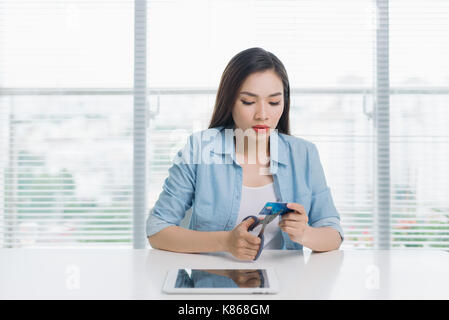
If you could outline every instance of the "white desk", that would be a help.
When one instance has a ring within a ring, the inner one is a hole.
[[[417,251],[402,250],[380,251],[333,251],[325,253],[316,253],[292,251],[265,250],[257,262],[241,262],[234,259],[231,255],[222,253],[210,254],[181,254],[149,249],[137,250],[109,249],[0,249],[0,299],[223,299],[222,295],[167,295],[162,293],[161,289],[166,272],[170,268],[209,268],[246,267],[255,268],[274,267],[280,280],[281,292],[276,295],[258,295],[256,299],[449,299],[449,253],[444,251]],[[253,295],[237,295],[225,299],[255,299]]]

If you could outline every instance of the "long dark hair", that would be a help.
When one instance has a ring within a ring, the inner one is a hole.
[[[283,64],[275,55],[259,47],[247,49],[239,53],[232,58],[226,67],[222,75],[216,98],[213,114],[208,128],[213,128],[221,126],[231,129],[234,125],[234,121],[232,117],[232,109],[238,96],[238,91],[246,78],[252,73],[270,70],[275,71],[282,81],[283,85],[284,109],[276,128],[281,133],[290,134],[289,118],[290,100],[290,91],[287,73]]]

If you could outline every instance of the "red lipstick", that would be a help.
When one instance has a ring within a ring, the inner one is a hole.
[[[266,132],[268,131],[270,127],[266,125],[257,125],[252,127],[257,133],[260,132]]]

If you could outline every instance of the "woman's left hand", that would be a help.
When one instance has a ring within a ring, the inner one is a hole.
[[[308,217],[306,212],[303,206],[299,204],[295,203],[288,203],[287,206],[290,209],[294,210],[294,212],[287,213],[282,216],[279,223],[281,230],[287,233],[292,241],[302,244],[303,243],[305,231],[309,228],[308,223]]]

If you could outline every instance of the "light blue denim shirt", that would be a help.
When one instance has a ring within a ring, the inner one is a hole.
[[[175,156],[167,178],[164,182],[162,191],[147,219],[146,230],[147,236],[154,235],[168,226],[179,225],[188,209],[193,208],[189,229],[200,231],[229,231],[241,222],[237,220],[240,207],[242,188],[242,168],[235,160],[234,132],[232,128],[218,127],[197,132],[190,135],[185,146]],[[313,143],[301,138],[280,133],[275,130],[270,135],[270,172],[273,176],[275,192],[278,202],[291,202],[301,204],[308,215],[308,222],[311,227],[332,227],[338,231],[343,242],[344,236],[340,223],[340,218],[333,202],[330,190],[327,184],[317,148]],[[301,250],[302,245],[291,240],[287,233],[280,230],[282,237],[282,249]]]

